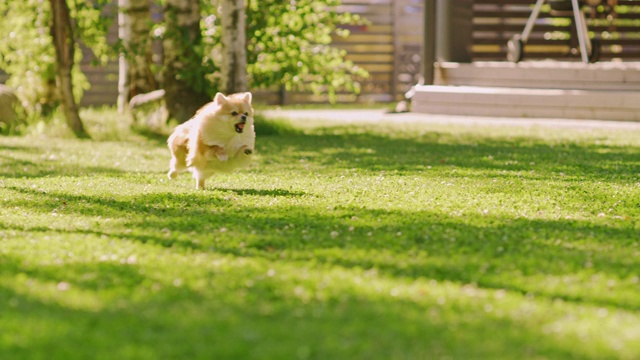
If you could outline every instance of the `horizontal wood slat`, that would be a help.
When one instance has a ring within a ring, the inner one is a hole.
[[[603,62],[588,64],[576,61],[564,61],[547,60],[543,61],[524,61],[517,64],[503,61],[488,62],[478,61],[470,64],[452,63],[439,63],[436,69],[436,86],[417,86],[412,101],[412,111],[426,113],[523,118],[529,117],[542,118],[559,118],[640,121],[640,62]]]
[[[520,118],[562,118],[630,121],[640,121],[640,108],[636,93],[614,91],[592,91],[548,89],[500,88],[465,86],[454,87],[448,86],[418,86],[414,98],[414,111],[425,113]]]
[[[473,0],[472,60],[504,60],[506,56],[506,43],[515,34],[521,34],[532,12],[536,0]],[[640,59],[640,0],[618,0],[618,6],[611,8],[602,5],[594,7],[583,6],[586,16],[591,37],[599,40],[601,44],[601,61],[616,59]],[[571,12],[558,13],[550,12],[546,1],[543,9],[534,26],[526,45],[547,46],[543,51],[537,51],[531,46],[525,46],[525,59],[555,58],[559,59],[568,57],[579,58],[579,52],[574,50],[578,47]]]

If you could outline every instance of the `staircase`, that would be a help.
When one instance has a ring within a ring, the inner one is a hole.
[[[606,62],[591,64],[579,62],[565,62],[548,60],[516,63],[503,62],[449,63],[440,63],[436,68],[436,85],[416,86],[412,101],[412,111],[418,113],[484,116],[494,117],[557,118],[631,121],[640,121],[640,62]]]

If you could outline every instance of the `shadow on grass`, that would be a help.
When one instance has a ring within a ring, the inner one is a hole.
[[[8,168],[22,167],[27,166],[36,166],[38,165],[34,162],[29,160],[23,160],[17,159],[11,156],[1,155],[0,154],[0,159],[2,159],[2,165]]]
[[[312,165],[334,169],[356,169],[367,172],[391,172],[399,174],[409,174],[429,169],[465,169],[486,171],[481,176],[508,176],[515,173],[525,178],[533,172],[538,176],[561,174],[569,181],[587,177],[592,180],[609,181],[633,181],[640,173],[640,149],[632,146],[614,146],[581,142],[570,142],[551,144],[541,139],[527,138],[489,138],[471,134],[465,135],[455,135],[430,131],[394,136],[389,136],[361,129],[341,128],[320,129],[304,133],[288,124],[269,121],[257,121],[256,128],[260,129],[256,145],[266,167],[272,164],[299,164],[302,159]],[[88,167],[84,164],[63,166],[53,163],[20,160],[11,153],[32,155],[41,152],[40,148],[35,146],[0,146],[0,176],[11,177],[33,177],[63,175],[81,176],[91,173],[117,173],[123,171],[116,168]],[[140,133],[161,147],[166,146],[166,135],[146,130],[146,134]],[[169,151],[165,154],[168,162]]]
[[[290,121],[282,120],[276,120],[272,119],[268,120],[262,116],[256,114],[255,119],[255,123],[254,125],[257,138],[265,137],[278,136],[286,136],[301,135],[304,133],[292,125]]]
[[[281,189],[225,189],[222,191],[230,191],[235,193],[239,195],[267,196],[276,197],[282,196],[289,197],[297,197],[305,195],[305,193],[300,191],[292,191]]]
[[[62,165],[55,163],[44,163],[27,160],[21,160],[0,155],[0,177],[9,178],[39,178],[51,176],[72,176],[76,177],[89,176],[101,174],[121,175],[127,172],[120,169],[107,167],[79,165]]]
[[[36,147],[27,146],[19,145],[4,145],[0,144],[0,151],[6,151],[13,152],[17,151],[29,153],[39,153],[42,151]],[[1,136],[0,139],[2,139]]]
[[[73,284],[74,288],[81,290],[98,291],[108,291],[120,289],[121,294],[124,290],[141,285],[145,279],[140,273],[138,268],[134,265],[128,264],[124,266],[121,262],[105,258],[98,262],[88,262],[57,264],[31,264],[28,259],[13,258],[7,255],[0,255],[0,267],[3,271],[23,274],[26,278],[35,279],[41,282],[52,284],[63,282]]]
[[[403,137],[391,137],[373,133],[362,133],[357,131],[328,129],[307,134],[294,134],[284,137],[261,139],[261,154],[267,158],[272,154],[274,163],[298,162],[302,157],[312,163],[339,168],[351,168],[375,172],[382,171],[404,173],[411,173],[429,168],[451,167],[476,170],[522,172],[534,171],[543,174],[562,173],[568,176],[587,176],[591,179],[606,180],[617,180],[632,179],[640,174],[640,149],[632,146],[614,146],[599,144],[569,142],[551,145],[547,142],[530,138],[488,138],[471,135],[459,136],[434,132],[429,132]]]
[[[35,143],[33,147],[25,146],[0,146],[0,177],[9,178],[38,178],[50,176],[89,176],[97,174],[112,174],[114,175],[126,173],[124,170],[113,167],[90,166],[84,163],[62,165],[56,160],[51,160],[44,158],[46,150]]]
[[[383,275],[413,279],[421,277],[464,284],[473,283],[485,288],[514,290],[521,293],[636,310],[640,309],[640,299],[635,288],[624,289],[619,285],[616,292],[585,291],[593,276],[626,280],[640,272],[638,257],[628,255],[637,244],[636,230],[632,227],[582,220],[545,220],[511,219],[493,216],[471,215],[455,218],[433,211],[392,211],[351,207],[328,211],[302,206],[289,206],[282,208],[238,207],[226,198],[225,191],[245,196],[301,196],[284,190],[221,189],[216,195],[200,196],[167,193],[147,194],[122,200],[97,196],[77,195],[13,187],[10,191],[37,196],[37,201],[10,200],[6,206],[26,208],[37,212],[114,218],[110,229],[73,230],[68,233],[111,237],[161,246],[247,257],[258,257],[276,261],[319,262],[351,268],[378,269]],[[68,232],[49,228],[18,228],[0,223],[0,229],[34,232]],[[562,276],[571,276],[576,287],[563,286]]]
[[[154,129],[147,126],[136,125],[131,127],[132,132],[143,137],[153,143],[159,146],[167,146],[167,140],[170,134],[170,129]]]
[[[52,221],[51,227],[11,224],[0,219],[0,230],[28,234],[39,240],[51,234],[84,235],[91,239],[110,238],[116,247],[122,241],[161,247],[167,252],[204,253],[293,267],[339,268],[354,273],[373,269],[382,277],[408,282],[425,279],[533,295],[551,304],[556,298],[583,306],[604,306],[638,312],[640,305],[637,286],[625,281],[640,272],[636,251],[637,227],[616,221],[514,219],[487,215],[450,216],[436,211],[409,211],[369,209],[353,206],[329,210],[303,206],[248,207],[235,205],[229,196],[302,197],[307,193],[282,189],[222,188],[202,194],[149,193],[130,197],[93,196],[4,185],[7,196],[3,206],[27,210],[32,213],[110,218],[111,222],[81,229]],[[480,303],[455,308],[455,314],[446,314],[433,295],[426,293],[421,303],[384,295],[370,296],[353,289],[327,299],[300,300],[284,292],[285,281],[263,276],[266,268],[235,269],[209,277],[208,292],[173,285],[170,278],[144,273],[134,264],[90,262],[78,264],[43,265],[0,254],[0,271],[7,279],[20,274],[43,283],[71,282],[72,287],[60,301],[41,300],[37,292],[16,291],[8,282],[0,282],[0,309],[2,334],[20,334],[24,339],[5,338],[0,354],[7,351],[14,358],[90,358],[98,352],[113,358],[273,358],[494,358],[505,354],[512,358],[589,358],[580,346],[545,332],[540,326],[486,312]],[[289,133],[285,136],[266,136],[259,140],[261,156],[276,164],[298,164],[301,157],[320,167],[378,172],[383,171],[413,174],[420,169],[452,166],[496,173],[534,170],[545,178],[562,171],[569,177],[587,176],[592,181],[630,182],[640,172],[638,148],[569,143],[555,146],[529,139],[499,139],[461,138],[430,132],[411,138],[393,138],[375,134],[319,132],[309,134]],[[70,175],[83,176],[98,172],[118,174],[118,169],[62,167],[4,156],[0,174],[6,177]],[[83,308],[71,299],[95,296],[97,310]],[[244,286],[248,278],[262,280],[251,287]],[[4,149],[19,152],[33,152],[30,147]],[[499,334],[488,341],[484,334]],[[24,167],[35,168],[19,176]],[[608,279],[619,281],[607,286]]]
[[[1,307],[3,342],[0,353],[15,359],[51,358],[82,359],[99,357],[112,358],[165,358],[198,359],[203,358],[282,359],[299,358],[302,351],[308,358],[361,358],[376,359],[401,358],[422,359],[435,357],[480,358],[506,353],[519,358],[558,356],[563,358],[580,357],[581,349],[531,328],[525,332],[516,330],[523,324],[479,310],[481,305],[468,305],[457,311],[467,316],[450,317],[446,309],[431,299],[421,303],[385,296],[369,297],[355,289],[348,289],[340,296],[322,301],[303,301],[280,290],[283,284],[275,278],[264,278],[249,288],[243,285],[246,276],[260,278],[262,268],[252,274],[228,272],[208,278],[210,292],[204,293],[184,286],[162,283],[148,275],[141,275],[136,265],[102,264],[69,264],[47,267],[29,265],[28,260],[2,256],[0,260],[1,273],[20,272],[27,281],[46,283],[53,287],[62,281],[72,283],[68,289],[59,290],[58,301],[42,301],[38,293],[16,292],[12,286],[0,285],[0,298],[7,306]],[[85,296],[87,290],[116,294],[129,293],[132,285],[136,286],[136,296],[111,302],[108,296],[93,301]],[[488,332],[500,332],[500,336],[488,343],[485,338],[477,335]],[[376,323],[385,326],[373,326],[371,319],[376,319]]]

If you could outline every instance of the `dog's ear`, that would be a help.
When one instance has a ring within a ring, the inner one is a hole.
[[[214,102],[220,105],[227,103],[228,101],[227,97],[223,94],[219,92],[214,96]]]
[[[249,92],[245,92],[243,95],[242,99],[249,104],[251,104],[252,98],[252,94]]]

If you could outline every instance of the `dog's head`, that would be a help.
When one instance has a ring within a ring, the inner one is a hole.
[[[245,127],[253,125],[253,119],[254,111],[251,103],[252,99],[252,95],[249,91],[242,93],[238,93],[227,96],[221,93],[216,94],[213,102],[218,105],[217,115],[224,118],[228,119],[229,123],[232,124],[234,131],[239,134],[243,133]]]

